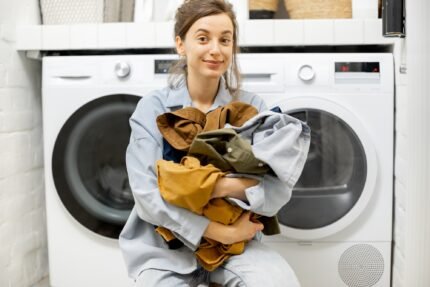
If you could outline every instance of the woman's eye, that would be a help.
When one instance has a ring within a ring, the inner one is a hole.
[[[203,36],[201,36],[197,38],[199,42],[203,42],[207,41],[207,37]]]
[[[232,39],[226,38],[222,40],[222,43],[226,44],[230,44],[231,40]]]

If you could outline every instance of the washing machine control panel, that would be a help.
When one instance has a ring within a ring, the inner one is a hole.
[[[156,59],[154,62],[154,74],[168,74],[171,67],[176,64],[178,60],[174,59]]]
[[[358,61],[356,62],[335,62],[335,83],[340,84],[379,84],[381,76],[380,73],[380,62],[364,62]]]

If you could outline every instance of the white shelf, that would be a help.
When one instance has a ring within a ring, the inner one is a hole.
[[[81,50],[114,49],[147,48],[173,48],[174,43],[173,34],[173,22],[150,22],[146,23],[112,23],[68,25],[45,25],[17,26],[17,50],[38,50],[42,51],[57,50]],[[324,20],[247,20],[239,23],[239,45],[243,47],[248,46],[293,46],[316,45],[356,45],[395,44],[396,38],[382,38],[382,19],[326,19]]]

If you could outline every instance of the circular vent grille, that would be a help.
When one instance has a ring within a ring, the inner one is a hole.
[[[347,249],[341,256],[338,266],[339,273],[341,278],[346,285],[350,287],[367,287],[375,285],[380,279],[384,271],[384,261],[380,252],[373,246],[366,244],[358,244]]]

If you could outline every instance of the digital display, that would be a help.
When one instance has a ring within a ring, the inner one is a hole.
[[[155,60],[154,73],[157,74],[168,74],[170,67],[175,64],[178,60]]]
[[[363,72],[366,73],[380,73],[380,63],[378,62],[336,62],[335,65],[335,72],[338,73]]]

